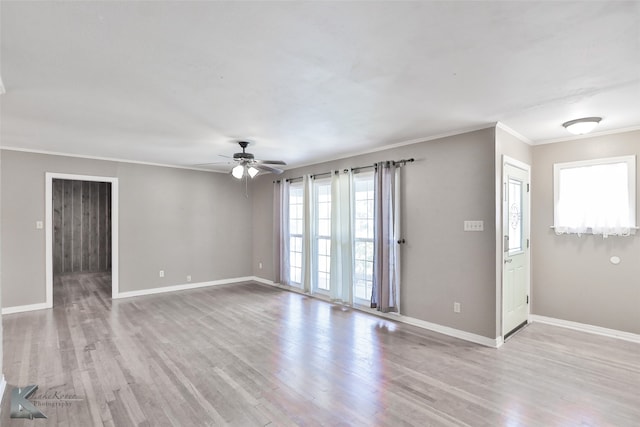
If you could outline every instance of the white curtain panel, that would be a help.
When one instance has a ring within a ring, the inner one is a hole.
[[[395,228],[399,223],[399,211],[400,205],[397,198],[397,187],[396,180],[399,179],[398,166],[393,162],[381,162],[377,165],[375,177],[374,204],[374,261],[373,284],[371,307],[383,312],[398,312],[399,290],[399,263],[398,232]]]
[[[330,296],[333,301],[349,305],[353,303],[352,283],[353,279],[353,237],[352,233],[353,227],[353,202],[352,198],[353,184],[353,175],[351,171],[344,173],[332,172],[331,185],[331,233],[330,290]]]

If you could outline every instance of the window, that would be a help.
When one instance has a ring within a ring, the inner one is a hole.
[[[330,268],[331,246],[331,180],[314,180],[315,202],[314,253],[316,258],[315,261],[315,278],[316,290],[322,292],[328,292],[330,289]]]
[[[373,260],[374,238],[374,177],[373,173],[361,173],[354,176],[354,227],[354,294],[356,301],[362,304],[370,302],[373,284]]]
[[[302,264],[304,219],[303,208],[303,188],[302,183],[291,183],[289,189],[289,260],[290,266],[289,279],[292,285],[296,286],[300,286],[302,282]]]
[[[635,228],[635,185],[636,181],[635,166],[635,155],[586,161],[554,164],[554,226],[556,233],[584,233],[601,234],[605,237],[609,235],[629,235]]]
[[[522,220],[523,202],[523,181],[510,177],[508,183],[508,199],[509,203],[508,210],[509,219],[508,234],[508,252],[510,256],[523,251],[523,224]]]

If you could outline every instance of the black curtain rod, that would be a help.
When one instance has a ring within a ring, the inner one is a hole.
[[[356,172],[363,169],[374,168],[378,169],[377,168],[379,163],[388,163],[399,164],[403,166],[404,166],[408,163],[412,163],[416,160],[414,158],[411,158],[407,159],[403,159],[395,161],[384,161],[371,165],[364,166],[352,168],[350,169],[344,169],[345,173],[351,170],[352,171]]]
[[[327,175],[329,176],[333,173],[331,172],[326,172],[322,173],[310,175],[312,176],[310,177],[314,179],[321,176],[325,176]],[[339,171],[337,170],[333,172],[337,175],[338,173],[339,175]]]
[[[404,166],[408,163],[411,163],[415,161],[414,157],[407,159],[403,159],[395,161],[383,161],[378,163],[388,163],[399,164]],[[379,164],[375,163],[377,164],[351,168],[342,170],[346,173],[350,171],[356,172],[365,169],[373,168],[377,168]],[[333,172],[326,172],[322,173],[310,175],[313,179],[319,176],[329,175]],[[301,177],[290,178],[286,179],[286,182],[291,182],[303,179],[302,175]],[[336,169],[335,174],[340,173]]]

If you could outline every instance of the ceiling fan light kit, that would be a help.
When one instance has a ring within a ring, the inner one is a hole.
[[[592,131],[598,124],[602,119],[601,117],[586,117],[584,118],[576,119],[565,122],[562,126],[566,128],[569,132],[575,135],[581,135],[586,134]]]
[[[241,179],[244,175],[244,165],[239,164],[232,169],[232,174],[234,178]]]

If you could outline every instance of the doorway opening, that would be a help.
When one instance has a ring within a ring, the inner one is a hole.
[[[118,238],[118,193],[117,178],[46,173],[46,250],[46,303],[49,308],[53,307],[54,299],[56,306],[65,304],[76,296],[89,294],[102,299],[116,298],[118,294]]]

